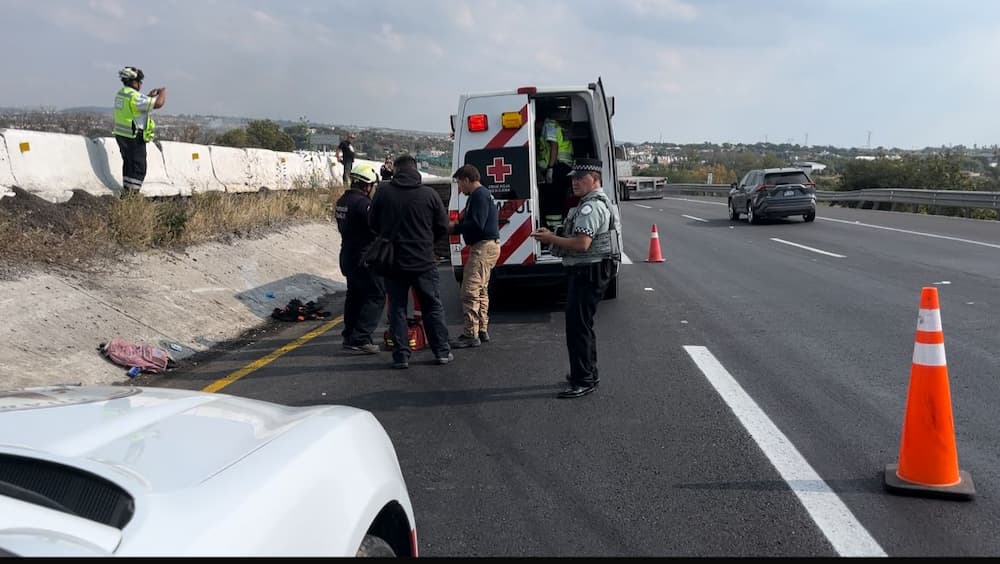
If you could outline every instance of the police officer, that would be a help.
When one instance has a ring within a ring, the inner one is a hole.
[[[123,189],[121,197],[140,192],[147,171],[146,144],[153,140],[155,123],[152,117],[152,110],[162,108],[165,103],[166,89],[163,87],[152,89],[147,96],[139,92],[144,78],[143,70],[133,67],[125,67],[118,73],[123,86],[116,94],[114,102],[114,125],[113,132],[121,153],[123,162]]]
[[[617,233],[620,229],[620,218],[601,186],[603,163],[597,159],[577,159],[570,173],[574,196],[580,198],[579,205],[571,210],[560,235],[542,227],[531,234],[533,238],[552,247],[555,254],[563,257],[563,264],[568,277],[568,292],[565,313],[567,346],[571,370],[567,376],[568,387],[558,394],[557,398],[578,398],[593,392],[599,383],[597,360],[596,338],[593,326],[595,313],[611,279],[617,274],[620,252]]]
[[[380,348],[373,342],[372,336],[385,305],[385,293],[383,280],[363,265],[361,259],[375,237],[369,219],[372,192],[378,180],[372,165],[358,164],[350,171],[351,187],[336,201],[335,212],[338,229],[341,235],[340,268],[347,281],[347,290],[344,307],[343,348],[354,353],[377,354]]]

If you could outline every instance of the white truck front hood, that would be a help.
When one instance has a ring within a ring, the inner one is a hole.
[[[150,493],[170,491],[199,483],[267,443],[302,420],[320,411],[339,410],[354,412],[352,408],[292,408],[232,396],[163,388],[146,388],[110,386],[59,386],[0,392],[0,451],[70,463],[118,482],[125,475],[135,480]]]

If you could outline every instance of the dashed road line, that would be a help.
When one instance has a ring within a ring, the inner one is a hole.
[[[770,240],[783,244],[807,250],[813,252],[829,256],[836,258],[846,258],[846,256],[838,254],[825,251],[804,245],[792,242],[777,238],[771,238]]]

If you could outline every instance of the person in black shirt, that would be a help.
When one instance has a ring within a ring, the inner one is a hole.
[[[353,169],[353,165],[355,158],[355,151],[352,144],[354,137],[354,133],[348,133],[338,146],[337,150],[338,158],[342,163],[344,167],[343,176],[343,180],[344,186],[350,186],[350,174]]]
[[[423,184],[416,160],[411,155],[403,155],[394,160],[394,175],[392,181],[380,184],[372,203],[371,215],[372,227],[379,236],[393,241],[394,265],[385,278],[389,304],[389,322],[393,345],[393,368],[406,370],[411,352],[408,339],[407,314],[410,290],[414,290],[420,307],[429,348],[434,354],[436,363],[442,365],[450,363],[454,358],[450,348],[444,310],[440,297],[440,282],[434,244],[437,239],[447,235],[449,222],[443,202],[435,190]]]
[[[377,180],[374,169],[371,165],[360,164],[350,172],[351,186],[337,201],[335,210],[338,229],[341,235],[340,268],[347,281],[347,290],[344,308],[343,349],[372,355],[379,352],[379,346],[373,343],[372,335],[377,326],[385,304],[385,292],[382,278],[372,272],[362,264],[362,257],[375,238],[369,220],[371,201],[370,197]]]
[[[499,258],[501,247],[499,240],[498,209],[491,192],[480,184],[480,174],[475,166],[467,164],[459,168],[453,176],[457,181],[459,191],[468,197],[460,221],[450,223],[450,232],[462,235],[469,249],[468,258],[464,265],[461,287],[461,300],[464,318],[464,332],[451,346],[455,348],[477,347],[491,339],[488,333],[489,314],[489,300],[488,289],[491,273]]]
[[[392,180],[393,174],[393,164],[391,158],[387,156],[380,170],[381,180],[385,182]]]

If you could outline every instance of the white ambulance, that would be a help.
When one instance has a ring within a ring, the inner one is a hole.
[[[572,141],[574,158],[597,158],[603,162],[602,187],[614,206],[618,206],[618,185],[611,119],[614,113],[614,97],[606,97],[599,78],[596,83],[574,87],[546,87],[524,86],[511,91],[461,95],[459,101],[458,113],[450,117],[454,136],[453,169],[469,163],[479,169],[482,185],[491,191],[498,205],[501,246],[501,253],[492,278],[517,284],[558,283],[564,280],[560,259],[529,235],[539,227],[557,228],[568,214],[570,203],[553,205],[551,197],[542,198],[539,190],[552,190],[555,185],[546,183],[537,167],[537,145],[536,117],[557,119]],[[450,256],[456,279],[460,281],[469,248],[460,236],[452,235],[449,240]],[[457,184],[453,179],[449,201],[450,220],[457,221],[465,207],[467,197],[458,192]],[[617,273],[606,291],[605,300],[617,297]],[[618,249],[623,248],[619,230]]]

